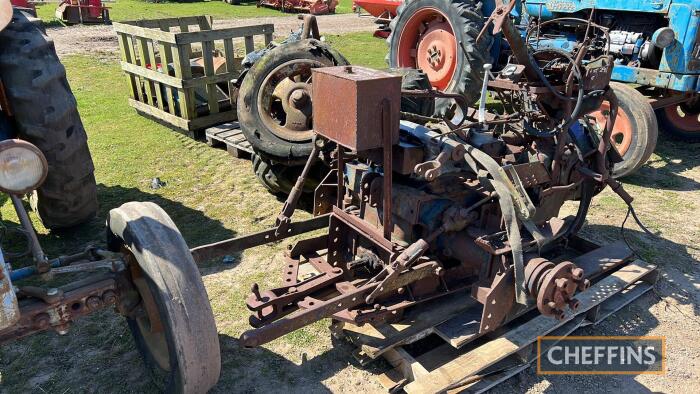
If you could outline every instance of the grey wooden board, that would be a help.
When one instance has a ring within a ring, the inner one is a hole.
[[[253,154],[253,149],[240,128],[239,123],[234,121],[207,128],[205,134],[207,141],[211,146],[225,146],[229,153],[237,157],[241,157],[241,152],[244,152],[249,155]]]

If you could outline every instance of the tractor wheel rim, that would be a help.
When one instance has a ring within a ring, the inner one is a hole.
[[[617,149],[621,156],[623,156],[627,153],[631,146],[633,138],[633,129],[631,120],[627,113],[620,107],[618,107],[618,113],[613,131],[610,137],[612,143]],[[609,111],[610,107],[609,103],[605,100],[602,104],[599,110],[592,113],[599,127],[603,132],[606,122],[606,118],[605,113]]]
[[[160,318],[157,305],[155,303],[154,296],[145,278],[145,274],[138,264],[136,259],[128,249],[122,248],[131,269],[132,282],[138,293],[141,299],[141,305],[145,313],[141,314],[134,319],[136,322],[144,343],[153,360],[162,371],[170,371],[170,356],[163,324]]]
[[[697,103],[684,103],[664,108],[665,114],[667,118],[674,126],[683,131],[687,132],[700,133],[700,105]]]
[[[397,55],[397,63],[399,67],[416,68],[421,69],[427,76],[433,87],[442,90],[447,89],[455,73],[457,62],[457,41],[455,37],[454,30],[445,14],[440,10],[433,8],[424,8],[411,15],[400,34]]]
[[[284,63],[276,68],[265,78],[259,91],[257,102],[259,112],[262,121],[269,130],[278,137],[287,141],[298,142],[310,140],[313,136],[312,124],[311,77],[311,69],[325,66],[317,61],[300,59]]]

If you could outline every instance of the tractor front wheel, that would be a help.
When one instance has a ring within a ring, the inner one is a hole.
[[[664,131],[679,139],[689,142],[700,142],[700,99],[697,98],[691,101],[663,108],[657,111],[657,117]]]
[[[638,91],[625,84],[611,81],[610,86],[619,101],[618,114],[611,137],[611,141],[624,160],[614,166],[613,177],[620,178],[631,174],[640,168],[651,156],[656,146],[658,135],[658,126],[655,114],[647,98]],[[591,114],[596,118],[598,125],[602,129],[605,124],[605,112],[609,110],[610,106],[608,102],[604,102],[599,110]]]
[[[137,347],[156,384],[166,393],[205,393],[218,381],[221,365],[219,342],[213,314],[201,276],[185,241],[176,226],[165,212],[154,203],[129,202],[111,211],[108,220],[108,242],[111,249],[121,251],[125,256],[131,280],[140,300],[127,319]]]

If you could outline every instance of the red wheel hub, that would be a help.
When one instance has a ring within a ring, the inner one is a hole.
[[[455,72],[457,60],[457,43],[453,29],[444,13],[434,8],[424,8],[410,16],[400,34],[397,55],[397,63],[399,67],[418,68],[425,72],[432,85],[438,89],[445,90],[450,83]]]
[[[696,103],[692,105],[685,103],[663,108],[663,109],[668,120],[676,127],[686,132],[700,132],[700,106]]]
[[[613,131],[610,138],[612,143],[623,157],[631,146],[633,137],[633,128],[631,120],[625,111],[620,107],[618,107],[618,113]],[[601,130],[605,127],[606,119],[605,114],[611,109],[609,104],[606,100],[601,106],[599,110],[590,114],[595,117],[598,124]]]

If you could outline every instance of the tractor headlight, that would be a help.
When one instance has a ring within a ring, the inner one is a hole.
[[[676,38],[675,33],[670,27],[664,27],[655,31],[652,37],[652,42],[655,46],[659,48],[664,49],[670,46],[674,43]]]
[[[0,190],[13,194],[21,194],[29,192],[39,187],[46,177],[48,170],[47,162],[41,151],[34,145],[22,140],[5,140],[0,143]]]

